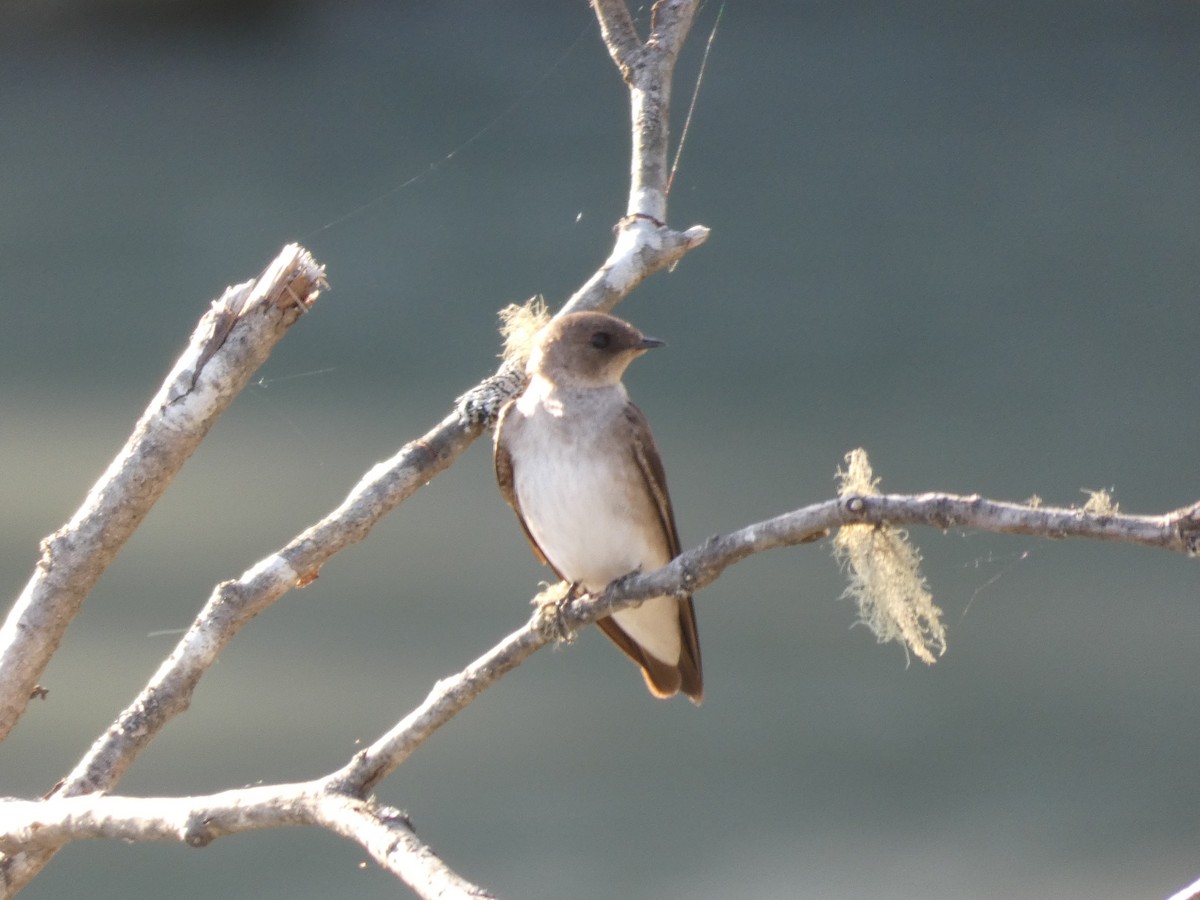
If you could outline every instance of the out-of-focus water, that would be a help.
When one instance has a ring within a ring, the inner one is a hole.
[[[64,522],[106,465],[210,299],[298,239],[328,266],[331,286],[218,426],[88,601],[42,682],[50,689],[0,751],[0,794],[37,797],[67,771],[158,665],[216,582],[236,575],[337,504],[365,469],[435,423],[456,395],[495,367],[495,309],[540,292],[555,306],[604,260],[627,193],[626,96],[583,3],[263,3],[255,12],[96,2],[0,12],[0,191],[0,572],[6,597],[20,592],[42,537]],[[1082,504],[1081,488],[1112,488],[1124,511],[1162,512],[1198,498],[1195,379],[1200,275],[1200,6],[1052,1],[1034,4],[727,3],[672,196],[672,225],[709,224],[711,241],[631,296],[620,312],[671,346],[634,366],[627,382],[659,436],[685,544],[830,495],[843,452],[865,445],[887,490],[951,490]],[[824,544],[747,560],[697,597],[707,678],[705,706],[651,701],[635,671],[597,632],[531,661],[426,745],[381,788],[454,868],[508,897],[1159,898],[1200,874],[1196,562],[1135,548],[914,531],[950,632],[947,656],[929,669],[859,628]],[[202,683],[193,705],[129,771],[122,792],[195,793],[325,773],[402,716],[430,687],[525,621],[541,570],[495,490],[483,441],[373,533],[245,629]],[[205,850],[98,843],[67,848],[24,897],[213,897],[393,897],[397,886],[332,835],[299,831],[228,838]],[[680,64],[679,120],[718,7],[706,5]]]

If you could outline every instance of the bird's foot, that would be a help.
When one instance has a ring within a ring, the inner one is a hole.
[[[536,607],[535,618],[539,632],[549,639],[561,643],[574,643],[577,632],[566,624],[563,614],[568,606],[577,598],[586,592],[578,582],[568,583],[564,581],[545,587],[531,602]]]

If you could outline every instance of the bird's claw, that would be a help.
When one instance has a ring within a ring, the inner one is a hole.
[[[573,601],[586,592],[578,582],[560,582],[545,589],[533,600],[537,610],[535,616],[539,632],[549,639],[561,643],[573,643],[577,632],[566,624],[564,614],[567,608]]]

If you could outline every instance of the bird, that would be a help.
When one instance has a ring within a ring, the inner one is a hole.
[[[500,492],[516,514],[535,555],[574,590],[601,592],[611,581],[634,572],[656,570],[680,554],[680,544],[662,462],[644,414],[630,399],[621,377],[634,359],[666,342],[645,336],[630,323],[608,314],[588,311],[556,316],[536,334],[525,370],[529,381],[522,393],[502,406],[494,434],[494,468]],[[601,630],[640,667],[651,695],[662,698],[682,693],[699,705],[703,695],[701,656],[692,596],[662,595],[596,621]]]

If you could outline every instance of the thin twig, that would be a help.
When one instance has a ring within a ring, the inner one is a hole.
[[[638,36],[630,13],[624,0],[592,0],[591,4],[600,24],[602,37],[616,66],[627,84],[635,67],[636,56],[643,46]]]

